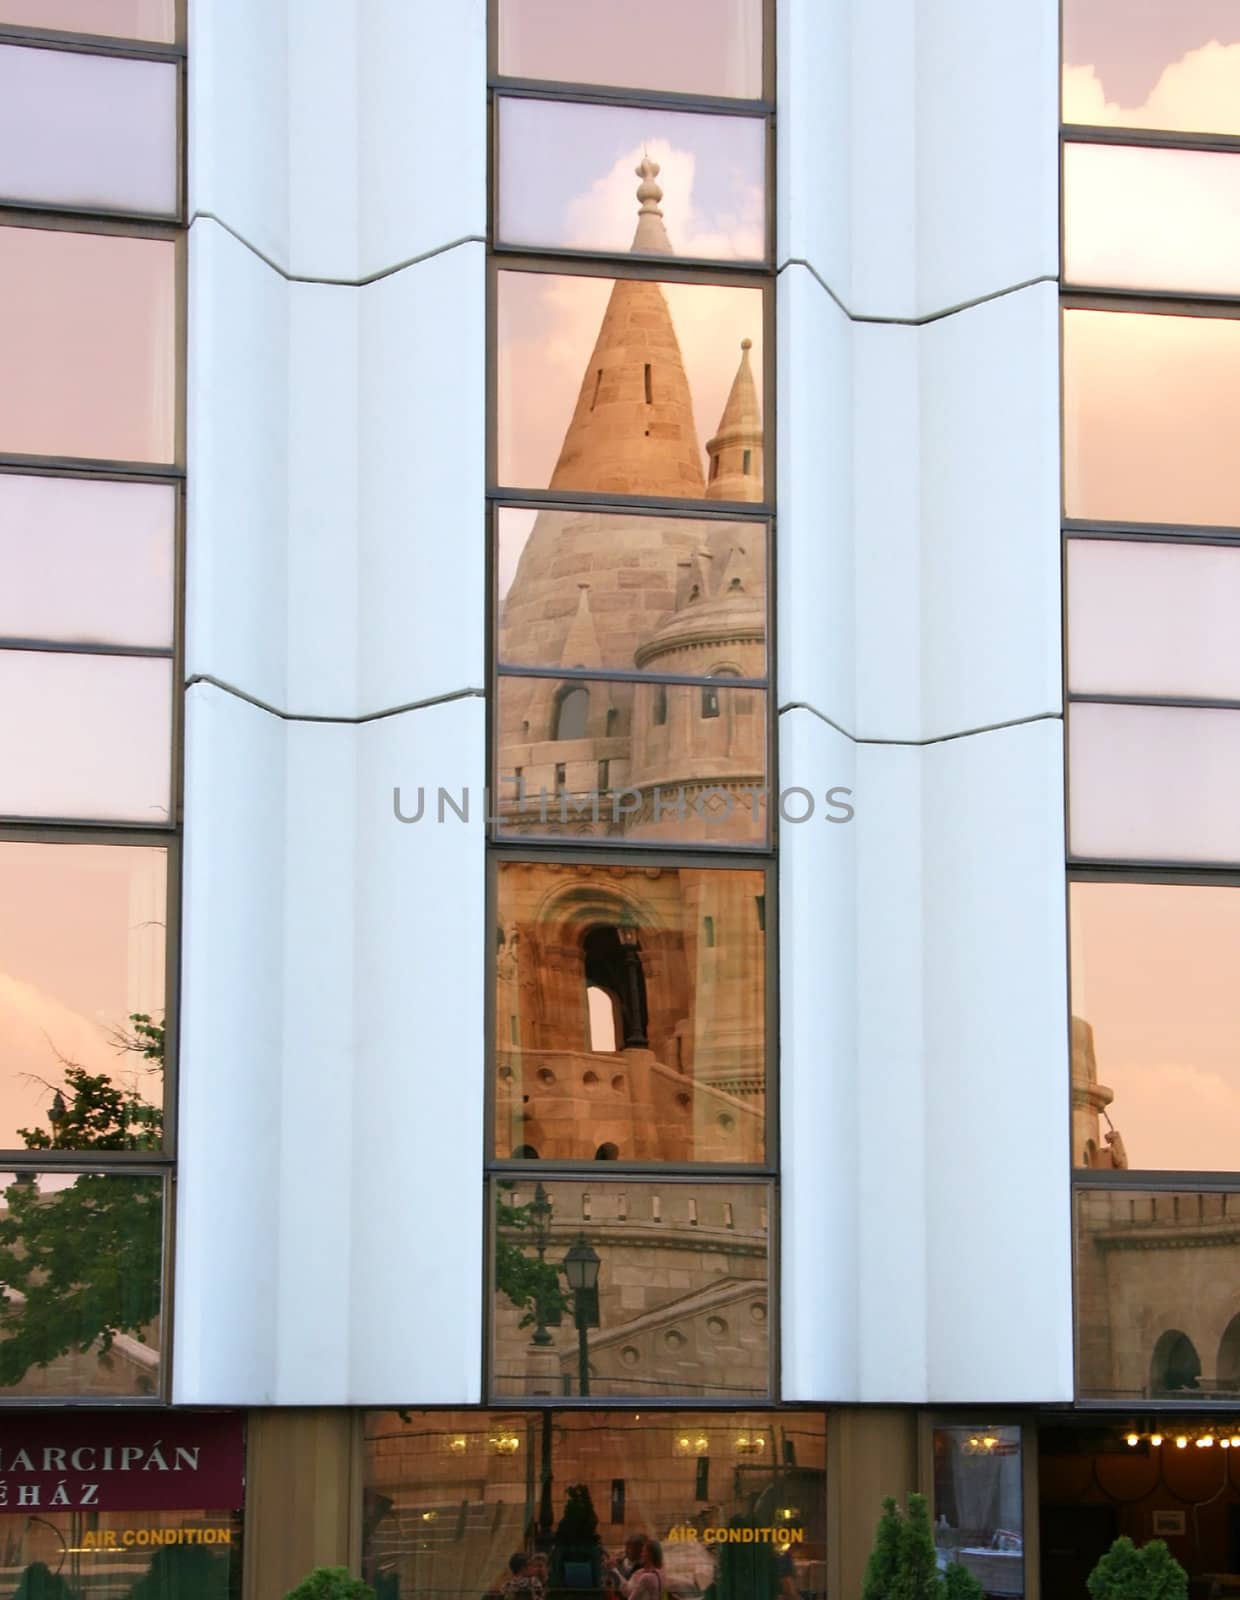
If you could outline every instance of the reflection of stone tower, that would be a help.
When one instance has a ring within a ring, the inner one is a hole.
[[[702,527],[685,518],[546,511],[538,515],[501,608],[498,659],[578,669],[617,668],[759,676],[764,674],[765,551],[759,529],[715,523],[704,547]],[[627,832],[654,837],[645,814],[615,822],[603,804],[598,824],[581,818],[569,804],[567,822],[560,819],[561,798],[630,787],[639,763],[646,783],[677,785],[694,780],[762,784],[766,735],[763,691],[715,692],[595,681],[507,678],[502,681],[497,730],[498,772],[503,780],[520,771],[524,805],[506,781],[500,799],[507,828],[530,832]],[[614,285],[550,487],[616,493],[760,501],[762,494],[762,428],[747,339],[716,436],[710,441],[711,483],[705,479],[687,377],[667,302],[657,282],[619,278]],[[640,208],[633,249],[649,255],[672,253],[658,205],[657,164],[646,158],[638,166]],[[731,825],[720,823],[719,840],[755,836],[749,795]],[[676,836],[675,815],[660,832]]]
[[[1098,1081],[1092,1026],[1075,1015],[1071,1020],[1071,1067],[1073,1164],[1094,1168],[1126,1168],[1128,1164],[1122,1139],[1105,1112],[1114,1097],[1112,1090]],[[1107,1131],[1102,1135],[1099,1117],[1106,1119]]]

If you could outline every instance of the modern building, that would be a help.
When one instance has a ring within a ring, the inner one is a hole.
[[[1073,1600],[1115,1536],[1164,1537],[1201,1597],[1240,1590],[1240,716],[1240,349],[1234,226],[1240,182],[1240,14],[1220,0],[793,0],[0,0],[0,1458],[0,1600],[278,1600],[315,1565],[345,1565],[385,1600],[511,1598],[600,1600],[635,1537],[658,1539],[677,1600],[857,1600],[883,1496],[924,1493],[941,1564],[968,1568],[987,1595]]]

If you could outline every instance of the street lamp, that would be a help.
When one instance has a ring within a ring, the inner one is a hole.
[[[534,1198],[529,1205],[529,1216],[533,1230],[540,1271],[534,1297],[535,1303],[536,1327],[531,1341],[533,1345],[543,1348],[551,1345],[553,1341],[547,1327],[549,1320],[556,1326],[560,1320],[558,1316],[548,1317],[544,1280],[545,1251],[549,1238],[549,1228],[552,1211],[552,1206],[544,1186],[541,1182],[536,1185]]]
[[[568,1284],[573,1293],[574,1315],[578,1336],[579,1395],[587,1398],[590,1392],[587,1329],[600,1326],[597,1288],[601,1259],[581,1233],[564,1258],[563,1267]]]

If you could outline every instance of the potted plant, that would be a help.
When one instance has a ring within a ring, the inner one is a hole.
[[[375,1600],[374,1591],[369,1584],[352,1577],[345,1567],[318,1567],[306,1576],[296,1587],[285,1595],[284,1600]]]
[[[1186,1571],[1173,1557],[1164,1541],[1154,1539],[1139,1549],[1127,1535],[1117,1539],[1106,1554],[1100,1559],[1087,1580],[1091,1600],[1187,1600],[1188,1582]]]
[[[925,1495],[909,1494],[906,1513],[902,1516],[893,1498],[885,1497],[872,1552],[867,1564],[861,1600],[984,1600],[984,1591],[974,1576],[958,1564],[950,1564],[945,1572],[939,1570]]]

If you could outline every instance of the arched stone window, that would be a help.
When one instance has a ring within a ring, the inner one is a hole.
[[[656,687],[654,696],[652,721],[654,726],[664,726],[667,721],[667,687],[661,684]]]
[[[611,998],[614,1008],[614,1048],[647,1048],[647,1001],[640,946],[634,930],[626,929],[624,940],[616,926],[598,925],[587,930],[582,943],[587,999],[591,1006],[591,1037],[595,1037],[593,1013],[598,1004],[591,992],[597,990]]]
[[[709,682],[702,691],[701,715],[703,719],[718,718],[720,714],[720,705],[718,692]],[[735,678],[740,675],[734,667],[718,667],[707,676],[712,679],[725,678]]]
[[[1172,1329],[1164,1332],[1157,1341],[1151,1361],[1150,1374],[1150,1388],[1153,1395],[1185,1390],[1197,1390],[1202,1364],[1193,1343],[1181,1330]]]
[[[573,685],[560,690],[556,701],[552,737],[556,740],[572,740],[584,738],[586,734],[589,710],[589,689],[580,685]]]

